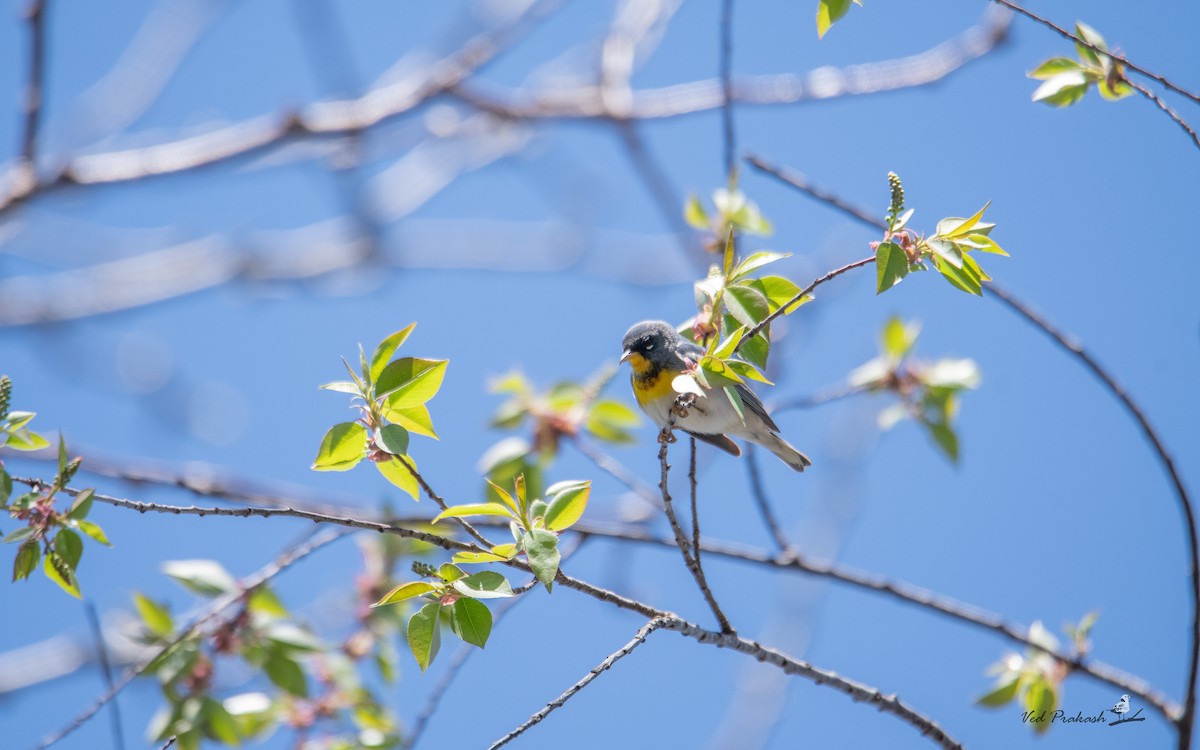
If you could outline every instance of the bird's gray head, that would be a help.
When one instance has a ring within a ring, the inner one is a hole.
[[[643,321],[632,326],[626,333],[622,342],[623,351],[621,361],[625,361],[636,355],[662,366],[673,365],[677,367],[677,357],[674,353],[680,337],[673,326],[664,321]]]

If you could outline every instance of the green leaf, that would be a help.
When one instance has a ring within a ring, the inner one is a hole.
[[[850,0],[819,0],[816,21],[819,38],[823,38],[833,23],[839,20],[848,12],[850,5]]]
[[[35,529],[30,526],[22,526],[7,534],[0,543],[8,544],[20,542],[24,541],[35,533]]]
[[[1019,689],[1021,680],[1019,675],[1013,675],[1009,681],[1002,683],[984,695],[978,698],[975,702],[979,705],[990,707],[998,707],[1003,706],[1013,701],[1016,696]]]
[[[81,595],[73,568],[54,551],[50,551],[43,559],[43,568],[45,575],[57,584],[70,595],[82,599]]]
[[[950,224],[955,220],[949,219],[939,222],[938,230],[938,234],[943,237],[951,239],[967,235],[979,222],[990,204],[990,199],[981,209],[970,217],[960,222],[956,225]],[[943,225],[946,225],[946,231],[943,231]]]
[[[216,561],[203,559],[167,561],[161,567],[162,572],[174,579],[190,591],[204,596],[213,597],[238,591],[236,580]]]
[[[761,370],[765,370],[769,353],[769,341],[764,330],[749,340],[743,340],[739,353],[745,360]]]
[[[432,424],[430,412],[425,404],[395,409],[386,407],[383,412],[384,418],[403,427],[411,433],[427,436],[436,439],[440,439]]]
[[[747,329],[745,326],[740,326],[730,333],[724,340],[719,342],[714,336],[710,348],[709,354],[720,359],[725,359],[733,354],[745,333]]]
[[[201,714],[205,728],[215,739],[229,746],[240,746],[241,737],[238,725],[233,717],[220,702],[210,697],[205,697]]]
[[[78,534],[67,528],[61,528],[55,536],[52,545],[54,550],[68,565],[73,570],[77,568],[83,552],[83,543]]]
[[[385,367],[376,384],[377,398],[386,400],[387,409],[400,409],[424,404],[436,395],[442,384],[448,360],[433,360],[405,357],[392,362]]]
[[[590,494],[590,482],[583,485],[564,489],[550,500],[545,516],[545,526],[552,531],[560,531],[569,527],[576,523],[585,511]]]
[[[1030,684],[1026,691],[1025,698],[1025,709],[1037,716],[1044,711],[1048,714],[1052,714],[1057,704],[1056,690],[1052,684],[1044,678],[1040,677]],[[1032,724],[1035,731],[1040,734],[1048,730],[1052,722],[1048,720]]]
[[[382,476],[395,486],[406,492],[414,501],[418,501],[420,490],[418,482],[414,474],[405,464],[400,461],[400,457],[394,457],[386,461],[375,462],[375,466]],[[416,462],[409,456],[404,456],[405,460],[416,470]]]
[[[94,540],[106,546],[112,546],[105,533],[99,525],[93,522],[85,520],[80,520],[75,522],[79,530]]]
[[[791,253],[779,253],[767,251],[760,251],[752,254],[739,263],[733,270],[729,279],[730,282],[736,281],[742,277],[766,265],[786,258],[791,257]]]
[[[951,265],[957,268],[962,268],[964,262],[962,250],[954,243],[945,239],[935,238],[931,238],[925,243],[932,253]]]
[[[937,446],[939,447],[951,462],[957,463],[959,458],[959,442],[956,434],[952,428],[947,424],[943,422],[937,423],[925,423],[928,429]]]
[[[1101,34],[1091,27],[1081,22],[1076,22],[1076,35],[1086,42],[1106,52],[1108,48],[1105,40]],[[1095,66],[1102,65],[1101,56],[1091,48],[1076,42],[1076,49],[1081,59]]]
[[[765,296],[752,286],[736,284],[726,287],[723,298],[727,309],[738,322],[748,328],[752,327],[767,317],[770,313],[770,306]]]
[[[981,234],[971,234],[966,238],[970,241],[976,244],[981,252],[993,253],[1007,257],[1009,254],[1005,251],[992,239],[989,236]]]
[[[561,557],[557,544],[558,538],[553,532],[542,529],[534,529],[525,535],[524,544],[530,566],[538,580],[543,583],[549,592],[560,563]]]
[[[164,606],[135,591],[133,595],[135,607],[144,625],[150,633],[161,638],[165,638],[171,635],[174,629],[173,619]]]
[[[737,360],[730,359],[725,362],[726,365],[734,374],[743,379],[751,379],[771,385],[774,385],[759,370],[749,363]]]
[[[978,296],[982,296],[981,280],[970,266],[965,261],[962,268],[957,268],[936,254],[933,258],[938,270],[951,284],[962,291]]]
[[[491,613],[487,606],[474,599],[465,597],[456,600],[450,608],[450,627],[453,632],[466,642],[481,648],[485,646],[491,631],[493,622]]]
[[[909,273],[909,260],[904,250],[894,242],[887,241],[879,243],[876,253],[877,283],[877,294],[883,293],[901,281]]]
[[[792,300],[802,291],[797,285],[785,277],[779,276],[765,276],[748,282],[767,298],[771,313],[788,304],[785,314],[790,314],[800,307],[813,299],[812,295],[806,295],[792,303]]]
[[[355,396],[363,396],[362,392],[356,383],[348,381],[336,381],[320,385],[318,389],[333,391]]]
[[[437,515],[431,522],[436,523],[448,518],[457,518],[475,516],[503,516],[517,519],[516,514],[511,509],[502,504],[493,502],[480,503],[451,506]]]
[[[684,213],[685,220],[689,226],[699,230],[706,230],[710,228],[710,223],[706,212],[696,195],[691,195],[685,204]]]
[[[1032,94],[1032,102],[1043,102],[1054,107],[1066,107],[1078,101],[1085,95],[1089,85],[1089,79],[1081,72],[1067,72],[1055,76],[1042,83]]]
[[[1072,59],[1064,57],[1054,57],[1045,61],[1035,69],[1026,75],[1030,78],[1041,80],[1047,80],[1059,74],[1073,72],[1081,72],[1082,70],[1080,63]]]
[[[466,576],[465,572],[460,568],[450,563],[442,563],[437,570],[437,574],[443,581],[450,582],[456,581]]]
[[[4,507],[7,503],[13,491],[13,485],[11,477],[0,464],[0,508]]]
[[[368,436],[366,428],[359,422],[346,422],[335,425],[323,437],[317,456],[310,469],[317,471],[346,471],[354,467],[365,457]]]
[[[35,540],[27,540],[19,547],[14,560],[13,577],[14,582],[28,577],[37,565],[40,555],[40,546]]]
[[[882,336],[883,347],[885,352],[891,359],[897,361],[908,355],[916,341],[920,331],[920,325],[916,323],[906,325],[898,317],[892,316],[885,325]]]
[[[456,563],[467,564],[478,564],[496,562],[509,559],[509,558],[488,552],[457,552],[452,557],[452,561]]]
[[[1111,101],[1119,100],[1132,94],[1134,90],[1127,82],[1114,75],[1100,79],[1097,83],[1097,90],[1104,99]]]
[[[618,428],[635,427],[639,425],[641,421],[640,417],[636,411],[624,403],[613,399],[602,399],[594,403],[589,411],[588,420],[589,424],[596,422]]]
[[[439,616],[441,604],[434,602],[425,605],[411,616],[408,624],[407,639],[410,649],[423,673],[435,658],[440,646],[440,639]]]
[[[452,585],[454,589],[467,596],[480,599],[513,597],[514,593],[508,581],[502,574],[492,571],[482,571],[454,581]]]
[[[490,479],[485,479],[487,483],[491,488],[499,497],[503,504],[511,510],[511,515],[515,518],[519,518],[521,508],[509,493]],[[497,513],[487,513],[487,515],[501,515]]]
[[[66,469],[69,459],[64,438],[63,438],[60,432],[58,443],[58,467],[57,472],[60,479],[62,478]]]
[[[266,623],[261,632],[271,644],[273,648],[278,648],[290,653],[295,652],[307,652],[312,653],[326,650],[325,645],[310,631],[292,622],[283,620],[274,620]]]
[[[276,647],[270,649],[263,665],[263,669],[271,683],[293,696],[302,697],[308,697],[308,686],[306,677],[303,670],[297,661],[285,649]]]
[[[376,607],[397,603],[433,592],[438,588],[433,584],[426,581],[415,581],[402,584],[392,589],[371,606]]]
[[[50,445],[49,441],[42,436],[26,429],[19,429],[9,434],[5,447],[20,451],[35,451],[43,449]]]
[[[773,231],[773,226],[762,214],[758,206],[753,201],[745,201],[744,205],[730,218],[732,223],[746,233],[762,236],[770,236]]]
[[[264,584],[256,587],[250,597],[247,605],[250,612],[265,618],[286,618],[289,614],[287,608],[273,591]]]
[[[406,429],[396,424],[388,424],[381,427],[376,434],[376,446],[393,455],[403,456],[408,454],[409,440],[409,434]]]
[[[390,335],[381,341],[374,350],[369,369],[369,373],[372,381],[377,382],[386,366],[394,353],[407,339],[416,326],[415,322],[405,328]]]
[[[89,513],[93,503],[94,489],[85,489],[77,494],[67,513],[67,517],[71,519],[80,520],[84,519]]]

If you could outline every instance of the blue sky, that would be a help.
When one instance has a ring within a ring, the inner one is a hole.
[[[478,456],[504,435],[484,428],[499,399],[485,391],[488,378],[518,367],[540,384],[584,377],[618,356],[622,332],[641,318],[684,319],[693,313],[691,283],[664,221],[608,124],[552,121],[531,127],[524,148],[458,180],[407,217],[381,227],[398,267],[293,284],[241,282],[137,310],[49,327],[0,330],[0,369],[16,382],[16,406],[37,410],[39,427],[111,456],[211,462],[265,481],[301,485],[320,495],[409,504],[371,471],[318,475],[307,469],[324,429],[346,417],[344,400],[315,387],[340,375],[339,357],[417,320],[409,354],[451,359],[444,387],[431,406],[442,441],[415,439],[414,457],[442,496],[464,502],[479,498]],[[976,359],[984,384],[962,399],[962,463],[951,467],[911,423],[877,436],[873,418],[888,400],[871,396],[780,416],[784,434],[815,461],[803,477],[767,460],[766,484],[787,529],[807,552],[957,597],[1025,625],[1039,619],[1053,630],[1096,609],[1095,657],[1144,678],[1176,701],[1183,695],[1188,618],[1185,535],[1172,491],[1133,422],[1080,366],[996,302],[960,294],[929,273],[876,297],[870,268],[830,283],[779,332],[777,387],[762,392],[767,401],[819,392],[874,355],[878,331],[892,314],[923,323],[918,355]],[[1200,411],[1197,297],[1189,264],[1197,153],[1181,130],[1146,101],[1101,102],[1094,94],[1066,112],[1030,103],[1027,70],[1070,47],[1045,29],[1017,20],[1005,45],[935,86],[885,95],[737,111],[739,148],[761,154],[882,215],[889,169],[901,174],[919,228],[992,202],[995,236],[1013,256],[986,265],[996,280],[1080,338],[1146,409],[1192,488],[1200,471],[1194,424]],[[462,4],[356,3],[336,7],[353,64],[310,66],[292,2],[211,3],[215,19],[144,114],[114,134],[88,118],[77,102],[117,61],[154,4],[51,4],[44,169],[72,154],[155,142],[365,88],[410,49],[452,44]],[[970,747],[1161,747],[1172,734],[1160,716],[1125,727],[1058,727],[1038,741],[1013,708],[989,712],[972,703],[990,684],[983,671],[1011,647],[995,636],[856,589],[708,558],[709,580],[740,632],[905,699]],[[798,678],[782,683],[746,659],[661,633],[523,739],[525,747],[747,746],[761,717],[776,714],[763,747],[928,747],[907,725]],[[251,244],[342,214],[348,187],[298,148],[193,174],[48,195],[1,219],[0,278],[45,273],[213,235]],[[423,742],[444,747],[478,747],[504,734],[631,638],[641,620],[565,590],[535,591],[499,625],[486,651],[474,655]],[[785,73],[911,55],[951,37],[983,17],[985,3],[928,2],[904,8],[869,2],[816,41],[811,3],[738,3],[733,58],[737,74]],[[193,601],[156,570],[163,559],[214,558],[245,576],[309,529],[303,522],[153,516],[96,508],[115,548],[88,548],[80,571],[86,594],[104,614],[129,608],[131,591],[147,591],[185,610]],[[747,245],[794,253],[779,269],[800,283],[867,253],[874,233],[752,171],[742,181],[777,230]],[[1197,7],[1104,2],[1034,6],[1066,24],[1080,16],[1141,65],[1195,88]],[[570,572],[710,625],[710,617],[675,552],[594,541],[568,563]],[[724,182],[719,115],[712,112],[645,124],[644,140],[679,195],[709,192]],[[575,1],[480,74],[493,85],[519,86],[539,65],[570,50],[586,71],[613,4]],[[639,89],[715,76],[718,2],[684,3],[655,54],[632,80]],[[5,651],[61,633],[87,638],[83,608],[44,580],[3,587],[0,643]],[[86,705],[103,687],[94,670],[0,700],[0,723],[13,747],[27,747]],[[713,537],[768,547],[737,459],[701,452],[701,521]],[[359,562],[351,543],[340,542],[279,579],[279,589],[306,618],[335,629]],[[413,186],[386,180],[420,133],[464,107],[442,100],[374,133],[362,191],[385,199]],[[590,519],[616,519],[623,489],[568,450],[551,476],[596,480]],[[0,27],[0,89],[17,102],[26,50],[16,6]],[[440,673],[421,676],[409,659],[387,703],[409,720]],[[1119,699],[1113,688],[1073,676],[1065,685],[1064,709],[1091,714]],[[158,697],[149,683],[121,695],[130,748],[137,744]],[[513,242],[527,222],[579,226],[585,246]],[[650,483],[658,476],[652,429],[615,455]],[[188,495],[95,479],[96,486],[123,497],[192,504]],[[63,749],[108,747],[107,717],[97,718],[62,744]],[[0,145],[19,142],[16,114],[0,120]],[[623,372],[609,392],[626,398]],[[13,473],[43,469],[14,459]]]

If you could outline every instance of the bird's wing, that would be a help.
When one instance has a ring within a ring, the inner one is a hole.
[[[779,428],[767,412],[762,402],[751,389],[742,383],[735,386],[736,391],[740,396],[745,407],[753,414],[760,418],[773,432],[780,432]],[[676,346],[676,352],[683,358],[689,360],[693,363],[698,363],[705,353],[701,347],[682,339]]]
[[[761,401],[753,391],[743,384],[739,384],[735,388],[747,410],[757,416],[774,432],[779,432],[779,428],[769,415]]]
[[[741,451],[738,445],[728,437],[722,434],[703,434],[687,431],[689,435],[697,439],[710,444],[727,452],[734,456],[741,456]]]

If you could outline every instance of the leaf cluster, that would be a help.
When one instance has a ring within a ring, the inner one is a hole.
[[[49,487],[36,487],[31,491],[14,497],[11,476],[0,466],[0,510],[7,510],[12,518],[24,524],[6,535],[1,542],[8,544],[19,544],[13,566],[13,582],[28,578],[40,563],[45,575],[70,595],[81,599],[77,570],[84,550],[83,538],[87,537],[106,546],[111,545],[102,527],[87,517],[93,505],[94,490],[88,489],[77,492],[65,511],[55,508],[56,498],[69,484],[81,465],[81,458],[69,458],[65,443],[60,436],[58,452],[58,469],[54,480]]]
[[[853,388],[874,392],[889,392],[898,396],[898,401],[879,414],[879,424],[882,429],[889,429],[900,421],[910,418],[921,424],[944,455],[954,463],[959,459],[959,439],[952,423],[958,412],[958,397],[964,391],[977,388],[982,380],[975,361],[968,359],[945,358],[929,363],[910,357],[920,332],[920,326],[912,322],[906,323],[893,316],[885,325],[880,336],[880,355],[850,372],[849,383]]]
[[[1032,95],[1032,100],[1057,107],[1066,107],[1078,102],[1093,85],[1103,98],[1109,100],[1118,100],[1132,94],[1134,90],[1125,77],[1125,66],[1109,55],[1098,52],[1093,47],[1107,52],[1108,48],[1105,40],[1096,30],[1081,22],[1076,22],[1076,35],[1091,45],[1076,43],[1077,59],[1062,57],[1049,58],[1029,73],[1028,77],[1043,81]]]
[[[938,222],[935,233],[928,237],[916,233],[907,226],[916,209],[901,210],[903,205],[897,206],[897,189],[900,179],[893,173],[888,173],[893,195],[887,218],[888,228],[882,241],[872,244],[876,252],[877,294],[881,294],[902,281],[910,272],[928,270],[931,263],[949,284],[962,291],[982,297],[982,282],[992,280],[971,252],[976,251],[1007,256],[1006,252],[990,236],[995,224],[981,221],[990,202],[969,218],[949,217]]]
[[[342,360],[352,380],[327,383],[320,388],[351,395],[353,404],[360,412],[359,420],[336,424],[325,434],[312,467],[315,471],[348,471],[368,458],[386,479],[416,500],[419,496],[415,462],[409,453],[410,434],[418,434],[438,439],[426,403],[436,395],[442,384],[448,360],[435,360],[410,357],[392,358],[397,350],[407,339],[415,327],[414,323],[380,341],[369,360],[363,348],[359,347],[360,367],[358,371]]]
[[[400,742],[396,719],[363,685],[355,664],[373,650],[374,642],[364,642],[364,631],[359,631],[343,644],[327,644],[294,618],[274,592],[264,584],[247,591],[219,563],[209,560],[184,560],[165,563],[163,571],[189,591],[207,599],[230,596],[241,600],[235,614],[212,628],[177,640],[178,625],[166,605],[137,592],[133,602],[143,627],[142,639],[147,645],[165,647],[144,672],[156,679],[166,702],[147,726],[147,740],[160,743],[174,736],[178,747],[198,749],[205,739],[232,746],[263,738],[281,725],[310,734],[319,724],[330,733],[327,746],[381,748],[394,747]],[[216,671],[232,660],[241,665],[233,671],[247,672],[273,687],[272,693],[253,690],[218,697]],[[380,674],[390,682],[395,673],[380,666]]]

